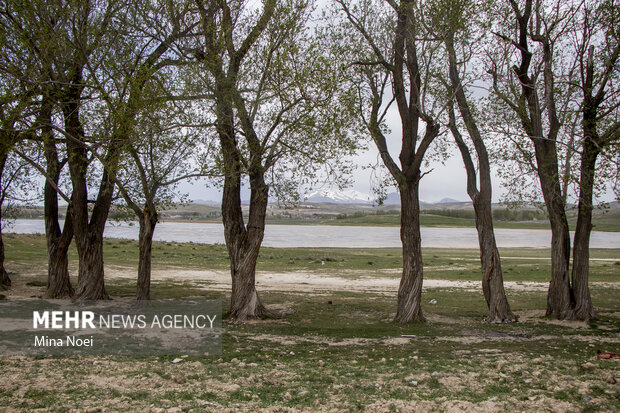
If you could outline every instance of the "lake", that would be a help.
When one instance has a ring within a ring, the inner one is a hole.
[[[401,247],[399,227],[328,226],[322,225],[267,225],[263,245],[267,247],[334,247],[359,248]],[[191,242],[209,244],[224,243],[223,225],[216,223],[162,222],[157,225],[153,240],[160,241]],[[444,228],[430,227],[421,229],[423,247],[452,248],[478,248],[477,231],[473,228]],[[550,230],[524,229],[495,229],[498,247],[516,247],[549,248],[551,240]],[[106,225],[105,236],[111,238],[138,239],[138,227],[137,223],[117,222],[110,222]],[[593,231],[591,237],[590,248],[620,248],[620,232],[599,232]],[[32,234],[45,232],[43,220],[29,220],[21,219],[15,221],[5,232]]]

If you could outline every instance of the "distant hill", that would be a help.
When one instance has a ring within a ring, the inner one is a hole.
[[[441,204],[448,203],[459,203],[463,202],[452,198],[450,198],[446,197],[437,202],[437,203]]]
[[[204,205],[215,206],[221,205],[221,200],[213,201],[215,200],[207,200],[199,199],[195,199],[190,202],[191,203],[200,205]]]

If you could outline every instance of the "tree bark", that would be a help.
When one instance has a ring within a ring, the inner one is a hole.
[[[5,249],[2,234],[2,209],[0,204],[0,290],[6,290],[10,288],[11,284],[11,280],[5,268]],[[1,183],[1,176],[4,163],[1,159],[0,161],[0,185]]]
[[[559,181],[557,165],[557,158],[554,142],[552,149],[548,148],[549,141],[535,140],[538,173],[542,190],[550,221],[552,234],[551,257],[552,274],[548,292],[546,315],[559,319],[574,319],[572,291],[569,276],[570,244],[569,228]]]
[[[544,81],[544,110],[540,102],[535,79],[528,73],[532,60],[532,54],[529,50],[528,39],[532,37],[529,31],[533,4],[532,0],[527,0],[522,13],[514,2],[513,7],[519,27],[518,34],[519,38],[517,46],[521,55],[520,66],[514,66],[513,70],[518,77],[521,87],[521,99],[516,111],[527,134],[534,146],[537,171],[552,231],[551,259],[552,271],[547,300],[547,315],[559,319],[574,319],[573,299],[569,276],[570,244],[569,228],[565,210],[565,203],[561,188],[556,143],[560,125],[557,115],[553,67],[553,49],[548,34],[537,36],[537,40],[542,44],[544,63],[543,67]],[[547,114],[547,123],[543,123],[543,109]],[[549,130],[545,134],[545,124]]]
[[[139,221],[140,226],[139,239],[139,262],[137,288],[136,300],[150,300],[151,269],[152,257],[152,244],[154,232],[158,219],[157,213],[151,213],[146,207]]]
[[[47,177],[44,187],[44,214],[46,233],[46,239],[48,255],[48,279],[45,297],[51,299],[73,297],[74,290],[71,284],[68,267],[68,250],[73,238],[72,207],[68,205],[64,226],[62,232],[59,224],[58,195],[50,181],[51,180],[58,186],[62,166],[59,160],[52,129],[52,103],[48,96],[44,96],[40,114],[41,124],[41,130],[45,151]]]
[[[79,299],[89,300],[110,299],[105,289],[103,251],[103,235],[112,199],[114,184],[109,178],[107,168],[113,167],[114,163],[118,161],[116,142],[111,143],[105,160],[109,162],[104,169],[97,198],[91,214],[89,215],[87,182],[86,178],[88,163],[86,148],[78,141],[84,139],[84,131],[79,116],[79,112],[81,96],[81,78],[79,75],[62,104],[65,121],[65,129],[71,137],[67,139],[68,160],[73,190],[72,198],[73,208],[73,226],[79,261],[78,285],[74,296]]]
[[[403,270],[399,287],[395,321],[402,322],[425,322],[421,307],[421,298],[423,279],[423,265],[419,215],[419,177],[414,177],[399,187],[401,198],[401,227],[400,234],[403,248]]]
[[[68,251],[73,235],[73,228],[70,208],[68,208],[63,230],[61,232],[57,217],[49,216],[46,209],[45,217],[47,247],[48,253],[48,280],[45,298],[55,299],[73,297],[74,290],[71,284],[68,267]],[[46,183],[46,192],[48,186]]]
[[[261,318],[271,315],[262,303],[255,286],[255,280],[256,264],[264,234],[266,209],[268,201],[268,187],[264,182],[262,176],[253,176],[251,182],[250,217],[246,228],[243,219],[240,198],[240,181],[225,184],[222,208],[224,222],[226,243],[228,248],[231,268],[232,288],[230,307],[230,318],[239,321]]]
[[[91,233],[89,239],[85,242],[81,243],[82,247],[78,247],[79,267],[79,272],[77,289],[75,294],[76,298],[84,300],[103,300],[110,299],[105,289],[104,274],[103,247],[103,236],[95,233]]]
[[[514,321],[516,318],[510,308],[505,292],[503,281],[503,276],[500,256],[494,235],[491,206],[478,201],[474,203],[474,207],[476,215],[476,226],[478,233],[482,271],[482,288],[489,310],[489,315],[486,321],[494,323],[505,323]]]
[[[575,302],[575,318],[588,321],[595,318],[588,282],[589,274],[589,249],[590,235],[592,228],[592,211],[593,209],[592,200],[595,170],[595,166],[598,154],[598,149],[590,142],[585,144],[582,156],[581,163],[580,196],[578,206],[578,214],[573,247],[572,283]]]
[[[5,250],[2,233],[2,202],[0,202],[0,290],[6,290],[10,288],[11,284],[11,280],[5,268]],[[0,147],[0,192],[3,188],[2,184],[4,170],[8,155],[8,148]],[[0,201],[4,201],[4,194],[0,193]],[[4,143],[0,144],[0,145],[4,145]]]
[[[6,270],[4,265],[5,257],[5,252],[4,243],[2,237],[2,231],[0,227],[0,290],[6,290],[10,288],[11,284],[11,280]],[[0,223],[1,225],[1,220]]]
[[[449,74],[452,92],[458,105],[459,111],[474,145],[478,160],[478,167],[480,179],[480,184],[478,189],[476,169],[472,160],[469,148],[464,141],[457,127],[453,103],[449,105],[450,128],[460,151],[467,172],[467,192],[474,206],[479,243],[482,272],[482,289],[489,311],[488,322],[502,323],[514,321],[515,317],[510,308],[504,289],[501,261],[494,234],[492,211],[492,190],[490,164],[488,153],[477,124],[466,97],[458,72],[456,55],[453,42],[455,38],[453,34],[446,39],[449,64]]]

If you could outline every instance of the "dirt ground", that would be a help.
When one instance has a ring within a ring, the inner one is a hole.
[[[620,361],[598,365],[595,356],[587,360],[530,355],[531,348],[566,344],[581,346],[591,355],[604,334],[606,342],[620,348],[620,332],[602,329],[592,335],[589,324],[545,319],[543,309],[519,311],[521,323],[551,326],[550,333],[533,335],[496,333],[471,324],[471,319],[426,312],[428,324],[444,326],[441,334],[429,338],[431,347],[451,349],[445,363],[416,346],[416,340],[407,336],[346,338],[315,334],[308,335],[271,333],[270,328],[302,322],[285,319],[250,323],[245,326],[229,326],[227,345],[230,353],[211,361],[189,358],[177,363],[161,357],[153,361],[133,360],[129,362],[109,357],[74,359],[0,358],[3,379],[0,388],[0,412],[25,411],[61,411],[84,412],[144,411],[157,412],[244,411],[285,412],[309,411],[332,412],[362,411],[369,412],[479,412],[534,411],[574,412],[585,411],[616,411],[620,397]],[[399,281],[399,270],[359,271],[331,272],[259,272],[256,279],[260,291],[276,293],[302,293],[312,297],[335,292],[360,293],[371,292],[376,296],[395,296]],[[153,281],[189,282],[195,287],[226,292],[231,288],[229,271],[169,268],[153,270]],[[39,268],[14,279],[13,288],[4,294],[9,299],[31,298],[41,294],[42,286],[27,285],[28,276],[40,274]],[[424,280],[424,290],[480,291],[479,281]],[[505,282],[508,292],[545,293],[549,284],[536,282]],[[107,266],[106,280],[135,280],[135,268]],[[269,308],[286,313],[299,303],[289,299]],[[337,315],[342,319],[362,319],[368,312],[353,310]],[[620,283],[592,283],[594,287],[620,289]],[[620,318],[620,312],[606,312],[607,317]],[[489,394],[485,400],[479,400],[477,394]],[[499,346],[508,346],[509,352],[497,350]]]

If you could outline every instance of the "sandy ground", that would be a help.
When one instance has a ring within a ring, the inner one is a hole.
[[[261,290],[276,291],[291,291],[310,292],[335,291],[368,292],[368,291],[392,293],[398,290],[400,278],[400,270],[390,270],[370,271],[350,270],[330,272],[311,272],[303,271],[281,272],[257,272],[256,281]],[[171,268],[164,270],[153,270],[152,281],[169,281],[180,282],[184,281],[201,282],[208,282],[208,289],[225,290],[230,290],[231,286],[230,272],[226,270],[191,270],[179,268]],[[476,290],[481,288],[480,281],[466,281],[431,279],[424,279],[424,288],[452,288]],[[522,291],[546,291],[549,283],[537,282],[504,282],[505,288],[509,290]],[[135,269],[122,267],[111,267],[106,270],[106,279],[135,279]],[[615,283],[591,283],[591,285],[610,285]]]
[[[357,270],[340,270],[327,272],[302,271],[280,272],[257,272],[256,278],[257,286],[264,291],[312,292],[316,293],[337,291],[360,292],[370,292],[390,294],[394,294],[398,289],[401,271],[397,269],[384,269],[371,271]],[[229,291],[231,287],[231,279],[229,270],[200,270],[172,267],[164,269],[153,269],[152,274],[152,282],[163,281],[181,282],[188,281],[201,288],[220,291]],[[480,290],[481,286],[480,281],[468,281],[433,279],[424,279],[423,289],[446,288]],[[135,280],[136,274],[134,267],[106,266],[106,280]],[[504,286],[507,290],[518,291],[546,291],[548,287],[548,282],[533,282],[521,281],[517,282],[505,281]],[[40,287],[29,287],[25,285],[25,281],[13,280],[21,286],[4,293],[12,298],[27,297],[39,291]],[[594,283],[590,286],[620,288],[620,283]],[[40,271],[34,270],[29,271],[24,268],[21,272],[25,275],[39,275]]]

